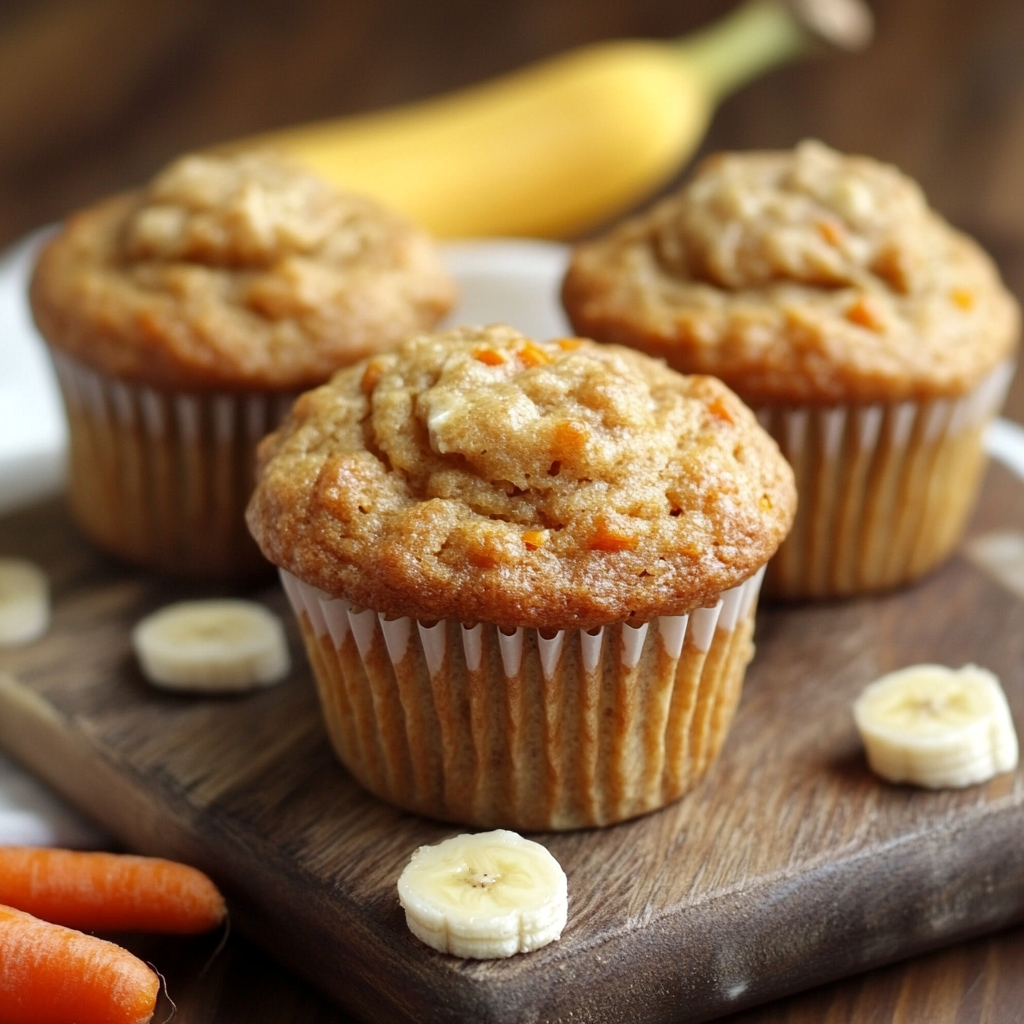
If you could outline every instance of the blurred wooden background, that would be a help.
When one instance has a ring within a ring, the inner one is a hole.
[[[180,152],[277,126],[384,106],[456,88],[587,41],[620,36],[667,37],[684,33],[733,8],[732,0],[432,0],[287,0],[0,0],[0,246],[98,196],[140,183]],[[1024,297],[1024,7],[1020,0],[874,0],[877,40],[857,56],[835,52],[772,72],[725,102],[714,122],[704,148],[786,147],[807,136],[895,163],[922,183],[934,206],[992,250],[1016,295]],[[848,1021],[910,1024],[1022,1020],[1024,933],[1016,929],[865,975],[734,1018],[739,1023]],[[215,1024],[299,1021],[338,1024],[346,1019],[314,994],[269,964],[248,943],[233,939],[209,975],[197,977],[204,949],[194,944],[154,943],[139,948],[166,970],[179,1006],[177,1024]],[[1024,379],[1017,378],[1006,412],[1024,423]]]
[[[185,150],[289,123],[373,109],[463,86],[575,45],[617,36],[665,37],[682,34],[735,7],[733,0],[501,0],[495,2],[388,0],[248,0],[4,0],[0,5],[0,242],[106,192],[141,182],[170,158]],[[877,39],[864,54],[828,56],[778,70],[726,102],[710,132],[709,147],[787,146],[808,135],[893,162],[920,180],[935,205],[955,223],[1001,242],[1024,234],[1024,5],[1017,0],[875,0]]]

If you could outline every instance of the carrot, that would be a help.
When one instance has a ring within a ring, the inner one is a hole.
[[[224,899],[211,880],[197,869],[164,859],[120,854],[15,846],[0,846],[0,902],[51,922],[88,931],[138,931],[175,934],[196,934],[221,925],[227,914]]]
[[[108,941],[41,920],[15,909],[0,905],[0,1020],[6,1024],[145,1024],[152,1019],[161,983],[156,973],[128,951]]]

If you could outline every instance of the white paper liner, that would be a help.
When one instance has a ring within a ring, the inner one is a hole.
[[[794,471],[799,495],[797,517],[793,529],[769,565],[765,588],[769,595],[791,597],[832,597],[884,589],[915,579],[947,558],[959,539],[975,499],[985,461],[982,433],[1002,404],[1013,373],[1013,363],[1003,363],[990,373],[973,391],[957,399],[827,407],[764,406],[757,412],[759,422],[775,438]]]
[[[307,615],[318,637],[329,636],[336,647],[341,647],[350,629],[355,634],[357,647],[364,658],[370,650],[378,623],[392,664],[398,664],[405,656],[415,620],[406,617],[390,618],[369,609],[355,609],[345,598],[335,597],[305,583],[281,568],[279,572],[284,590],[295,613]],[[716,626],[731,632],[740,617],[748,614],[758,595],[765,572],[763,567],[743,583],[723,593],[715,606],[697,609],[688,615],[666,616],[653,620],[660,643],[672,657],[678,657],[686,638],[688,622],[691,638],[698,650],[709,651]],[[472,656],[466,651],[467,664],[472,670],[480,666],[480,634],[487,627],[498,637],[502,660],[507,675],[514,675],[520,668],[526,631],[522,626],[510,634],[496,628],[477,624],[472,627],[462,626],[464,644],[471,635]],[[421,649],[432,675],[440,667],[448,643],[444,621],[427,626],[416,622]],[[620,661],[631,669],[639,662],[650,623],[630,627],[621,644]],[[550,667],[545,673],[550,676],[568,630],[557,630],[552,638],[545,638],[540,630],[533,630],[543,664]],[[591,653],[589,660],[592,669],[600,657],[605,632],[603,627],[592,633],[580,630]],[[345,624],[331,629],[330,622]]]
[[[724,594],[712,608],[697,608],[688,615],[665,616],[635,628],[626,624],[591,631],[518,629],[508,632],[485,624],[425,623],[389,617],[321,592],[282,570],[282,583],[305,634],[331,737],[342,760],[363,784],[392,803],[448,820],[520,828],[566,828],[608,823],[651,810],[679,796],[697,780],[714,757],[730,720],[750,650],[749,637],[764,570]],[[562,790],[533,792],[531,778],[538,772]],[[687,686],[674,683],[685,662]],[[542,732],[556,742],[545,746]]]
[[[166,393],[99,373],[55,349],[52,355],[70,424],[70,497],[76,519],[93,541],[114,554],[151,567],[178,573],[206,576],[246,577],[266,573],[265,565],[244,524],[244,509],[254,484],[255,444],[285,416],[295,396],[269,393],[217,394]]]

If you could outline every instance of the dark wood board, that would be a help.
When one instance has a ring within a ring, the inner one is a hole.
[[[1024,770],[964,791],[931,793],[881,783],[867,771],[850,716],[849,704],[863,685],[889,669],[926,659],[954,665],[976,660],[1001,676],[1017,722],[1024,722],[1024,604],[960,555],[918,586],[884,597],[826,604],[764,608],[758,615],[757,653],[724,754],[697,791],[662,812],[611,829],[539,836],[566,868],[570,887],[570,920],[561,941],[531,955],[487,963],[465,962],[429,951],[408,934],[395,892],[396,877],[415,846],[451,835],[454,829],[393,810],[361,792],[330,754],[302,655],[290,680],[276,688],[242,698],[194,698],[159,693],[141,680],[130,653],[128,631],[140,616],[163,602],[201,591],[134,573],[95,554],[70,527],[62,503],[55,502],[0,520],[0,553],[30,556],[47,566],[55,586],[55,619],[50,634],[32,646],[0,652],[0,744],[136,850],[182,858],[207,869],[227,890],[236,927],[357,1015],[372,1022],[698,1021],[1024,919]],[[993,466],[971,532],[1024,528],[1024,483]],[[284,612],[281,593],[270,587],[257,595]]]

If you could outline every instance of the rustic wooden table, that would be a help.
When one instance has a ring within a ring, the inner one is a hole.
[[[678,35],[731,8],[725,0],[561,0],[516,0],[497,5],[461,0],[337,0],[255,0],[244,7],[227,0],[15,0],[0,7],[0,246],[98,196],[138,183],[178,152],[279,125],[378,107],[456,87],[587,41],[626,35]],[[807,135],[894,162],[919,180],[935,206],[989,247],[1017,295],[1024,297],[1024,19],[1021,0],[874,0],[878,36],[869,50],[859,55],[835,54],[778,70],[726,101],[711,128],[704,149],[788,146]],[[1020,1020],[1024,1011],[1024,929],[1015,927],[732,1016],[734,1024],[855,1020],[867,1024]],[[166,972],[181,1024],[220,1024],[300,1021],[338,1024],[349,1019],[242,939],[235,936],[205,974],[199,972],[211,950],[209,941],[128,941]],[[1024,423],[1023,375],[1014,384],[1005,414]]]

